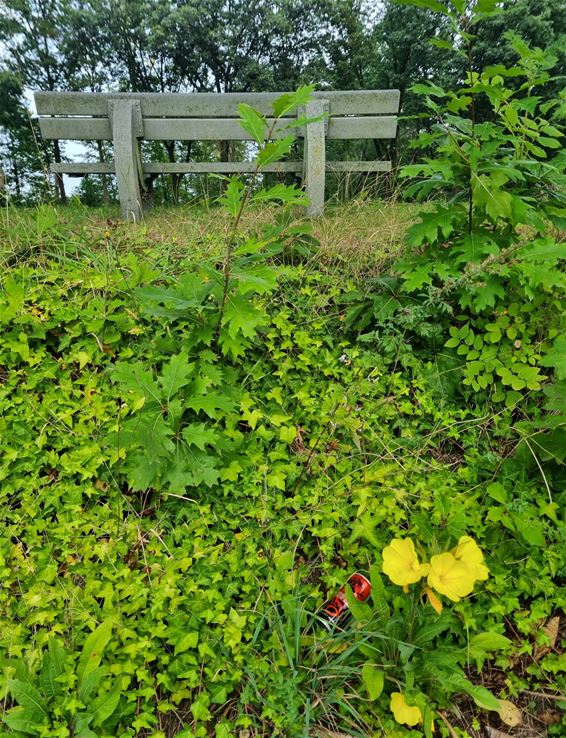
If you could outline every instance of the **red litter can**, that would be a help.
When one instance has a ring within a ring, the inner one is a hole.
[[[346,590],[343,586],[334,597],[324,604],[322,611],[325,617],[325,627],[330,628],[340,622],[344,622],[349,611],[349,606],[346,597]],[[366,601],[371,593],[371,582],[363,575],[356,571],[348,580],[356,599],[362,602]]]

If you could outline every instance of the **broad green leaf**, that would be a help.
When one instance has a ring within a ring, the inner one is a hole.
[[[362,668],[362,678],[370,699],[372,701],[378,699],[382,693],[384,685],[384,672],[373,664],[366,662]]]
[[[39,677],[39,684],[44,695],[49,699],[54,697],[61,692],[62,685],[56,680],[65,673],[66,669],[67,653],[64,647],[58,639],[51,637],[48,642],[48,649],[44,656],[42,668]]]
[[[305,192],[293,185],[286,185],[279,183],[268,189],[263,189],[254,194],[251,200],[255,202],[275,201],[276,200],[288,205],[308,205],[309,199]]]
[[[281,272],[276,269],[264,264],[255,264],[246,268],[234,268],[232,275],[238,282],[238,291],[243,295],[250,293],[261,294],[265,294],[271,292],[277,287],[277,282]]]
[[[476,658],[490,652],[502,650],[507,648],[512,645],[512,641],[505,636],[497,633],[489,632],[484,632],[475,635],[470,639],[467,650],[472,658]]]
[[[113,714],[117,707],[122,693],[120,679],[117,679],[111,689],[100,694],[90,705],[89,710],[93,715],[93,726],[100,726]]]
[[[28,709],[21,707],[17,707],[3,713],[0,719],[11,729],[15,731],[19,734],[23,733],[27,735],[38,736],[44,728],[44,725],[31,718]]]
[[[87,638],[84,644],[79,660],[77,668],[77,679],[79,686],[83,683],[88,674],[99,666],[102,658],[104,649],[110,640],[114,626],[113,620],[106,620],[97,627]]]
[[[562,380],[566,379],[566,337],[560,335],[554,342],[551,348],[542,358],[539,362],[541,366],[553,368],[557,379]]]
[[[89,713],[81,713],[76,716],[75,720],[73,736],[76,738],[98,738],[98,734],[91,730],[89,726],[93,719],[93,715]]]
[[[240,126],[253,137],[251,138],[261,145],[263,142],[267,128],[267,122],[264,116],[254,109],[249,105],[245,103],[241,103],[239,106]]]
[[[106,672],[105,668],[99,666],[89,671],[83,679],[78,688],[77,694],[82,703],[86,704],[92,694],[98,687],[102,679]]]
[[[27,718],[33,722],[35,722],[47,716],[47,707],[44,699],[37,689],[31,683],[23,681],[19,679],[10,679],[7,684],[9,692],[20,707],[25,708]]]

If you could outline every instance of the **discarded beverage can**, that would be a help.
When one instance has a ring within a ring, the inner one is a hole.
[[[335,596],[325,603],[322,608],[323,618],[323,623],[329,630],[339,622],[344,622],[349,614],[349,606],[346,597],[346,590],[343,586]],[[348,580],[356,599],[362,602],[367,600],[371,593],[371,582],[363,575],[356,571]]]

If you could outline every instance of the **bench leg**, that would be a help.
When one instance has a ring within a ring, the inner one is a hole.
[[[113,104],[112,119],[115,166],[122,218],[127,221],[140,222],[143,216],[141,200],[140,183],[141,157],[135,127],[136,116],[135,101],[127,100],[114,100]]]
[[[324,210],[325,182],[325,169],[326,165],[325,148],[325,121],[323,120],[307,124],[305,134],[304,175],[305,188],[311,202],[306,209],[307,216],[314,217],[322,215]],[[325,111],[324,100],[311,100],[305,107],[305,113],[308,118],[315,118],[323,115]]]

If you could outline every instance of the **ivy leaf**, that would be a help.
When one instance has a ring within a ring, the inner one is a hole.
[[[267,128],[267,123],[266,118],[248,104],[244,103],[240,103],[239,108],[240,126],[253,137],[251,138],[261,145],[265,137],[265,133]]]
[[[541,366],[553,368],[557,379],[562,380],[566,380],[566,337],[562,336],[559,336],[550,349],[542,358],[539,362]]]

